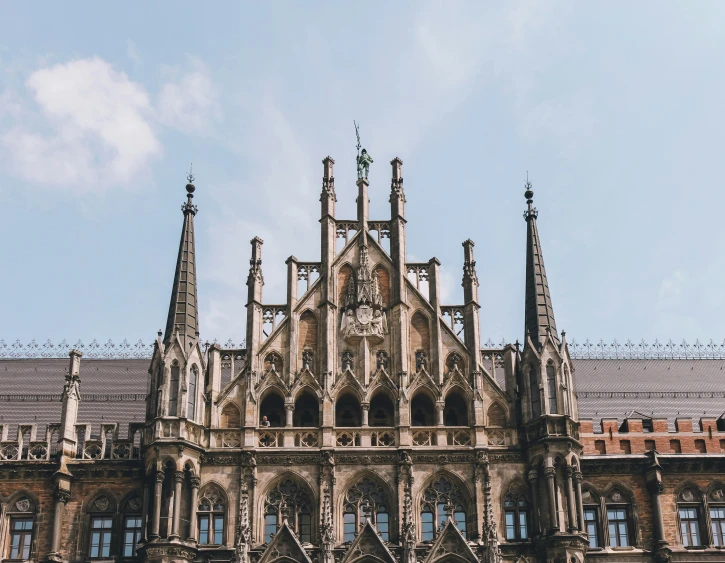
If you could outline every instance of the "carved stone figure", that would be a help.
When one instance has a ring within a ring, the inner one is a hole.
[[[374,161],[363,147],[361,154],[357,158],[357,167],[358,179],[367,179],[369,171],[370,165]]]

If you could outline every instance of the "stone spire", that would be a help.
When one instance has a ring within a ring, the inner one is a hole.
[[[538,213],[532,204],[534,192],[527,176],[525,195],[527,202],[527,209],[524,213],[524,217],[527,223],[526,284],[525,313],[525,335],[530,336],[533,343],[538,344],[546,337],[547,331],[551,332],[552,337],[558,342],[558,338],[541,247],[536,221]]]
[[[164,336],[164,343],[168,346],[177,331],[186,352],[190,349],[192,343],[196,341],[199,333],[197,299],[194,233],[194,224],[193,219],[197,212],[197,206],[192,204],[195,187],[193,183],[194,177],[190,172],[186,186],[187,196],[187,202],[181,206],[184,218],[169,309],[166,328]]]

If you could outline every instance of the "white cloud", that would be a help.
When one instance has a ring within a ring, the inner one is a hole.
[[[157,139],[150,120],[151,112],[149,97],[144,88],[100,58],[95,57],[57,65],[36,71],[29,76],[26,85],[38,107],[42,118],[34,130],[24,123],[12,126],[0,135],[0,156],[9,170],[17,176],[30,182],[55,186],[68,186],[75,192],[101,190],[115,184],[123,184],[145,169],[150,159],[161,153],[161,145]]]
[[[193,71],[182,74],[180,68],[176,67],[166,70],[166,74],[170,75],[173,79],[162,86],[158,101],[158,115],[161,123],[187,133],[204,133],[209,131],[214,121],[218,120],[221,114],[217,93],[206,66],[196,59],[191,59]]]
[[[128,38],[126,52],[127,56],[132,63],[136,65],[141,65],[142,61],[140,54],[136,46],[135,42]]]

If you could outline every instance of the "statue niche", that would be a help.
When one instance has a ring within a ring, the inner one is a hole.
[[[386,315],[383,309],[383,302],[377,273],[371,273],[367,246],[363,245],[360,250],[360,264],[357,274],[357,280],[353,276],[349,277],[348,285],[342,302],[340,330],[346,341],[354,341],[366,336],[373,342],[382,342],[388,331]]]

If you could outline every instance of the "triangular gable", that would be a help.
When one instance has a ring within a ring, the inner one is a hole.
[[[434,542],[424,563],[432,563],[451,555],[455,556],[455,560],[473,563],[479,563],[479,560],[453,522],[449,519],[444,528]]]
[[[290,395],[295,396],[298,390],[304,387],[308,387],[320,398],[322,397],[323,391],[319,383],[312,373],[307,368],[301,372],[294,382],[290,390]]]
[[[362,530],[354,540],[348,549],[341,563],[351,563],[360,559],[367,561],[374,561],[384,563],[397,563],[396,560],[380,537],[368,519]]]
[[[309,557],[301,545],[295,534],[290,528],[285,520],[279,530],[274,536],[272,540],[263,553],[258,563],[286,562],[291,563],[312,563]]]
[[[440,393],[435,383],[427,372],[424,368],[415,374],[407,389],[403,389],[406,400],[408,401],[414,391],[421,387],[427,388],[433,395],[436,399],[440,397]]]
[[[347,387],[354,389],[359,394],[360,400],[363,400],[365,396],[365,390],[359,380],[354,376],[349,367],[335,383],[332,388],[332,396],[336,396],[339,391]]]
[[[383,368],[376,371],[376,372],[368,387],[367,396],[371,397],[374,392],[379,388],[384,388],[390,391],[396,400],[398,396],[398,388]]]

